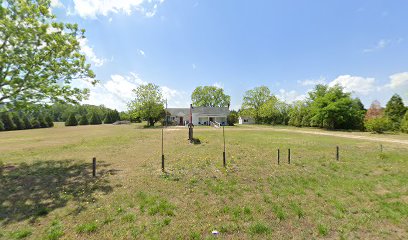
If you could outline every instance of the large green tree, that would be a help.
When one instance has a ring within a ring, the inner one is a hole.
[[[385,111],[385,115],[390,121],[391,126],[393,130],[399,130],[401,122],[407,110],[404,104],[402,99],[398,94],[394,94],[387,103],[386,106]]]
[[[78,28],[77,24],[63,23],[57,22],[50,10],[50,0],[0,0],[0,111],[5,111],[28,108],[42,104],[47,104],[53,102],[64,102],[77,103],[88,96],[89,90],[72,87],[70,83],[74,80],[86,80],[96,84],[95,76],[80,49],[79,40],[84,37],[84,30]]]
[[[230,96],[225,94],[223,89],[213,86],[198,86],[193,92],[191,98],[193,106],[206,107],[228,107],[230,104]]]
[[[136,96],[134,100],[129,103],[128,108],[129,106],[129,111],[133,116],[135,118],[140,118],[148,122],[148,126],[154,126],[155,123],[164,117],[164,102],[162,94],[160,87],[151,83],[146,84],[138,86],[137,89],[132,90]]]
[[[272,96],[271,97],[271,92],[269,88],[265,86],[260,86],[245,92],[243,99],[242,109],[241,109],[243,113],[249,114],[253,117],[254,117],[256,121],[260,122],[260,115],[259,111],[262,105],[266,103]]]

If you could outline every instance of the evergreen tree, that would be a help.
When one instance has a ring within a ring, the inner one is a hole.
[[[104,124],[111,124],[116,121],[113,120],[112,111],[109,111],[106,115],[104,120]]]
[[[115,109],[112,113],[112,118],[113,122],[120,121],[121,120],[119,112]]]
[[[89,124],[93,125],[97,125],[102,124],[102,122],[99,116],[96,112],[92,112],[91,117],[89,123]]]
[[[25,129],[25,125],[24,123],[18,114],[13,114],[12,117],[12,119],[16,126],[16,130],[21,130]]]
[[[39,123],[38,119],[34,118],[31,120],[31,124],[32,128],[35,128],[33,129],[37,128],[41,128],[40,121]]]
[[[402,121],[401,122],[400,130],[405,133],[408,133],[408,111],[407,111]]]
[[[405,107],[402,99],[398,94],[394,94],[388,102],[387,102],[385,110],[385,114],[391,122],[392,128],[394,130],[399,130],[402,118],[403,118],[406,112],[406,107]]]
[[[37,119],[38,119],[39,123],[40,123],[40,127],[43,128],[47,128],[49,127],[48,124],[44,118],[43,115],[40,114]]]
[[[0,115],[1,117],[1,121],[2,121],[4,125],[4,129],[7,131],[15,130],[17,127],[15,123],[13,121],[9,113],[3,113]]]
[[[78,124],[77,120],[74,113],[71,113],[68,118],[66,122],[65,121],[65,126],[77,126]]]
[[[22,118],[23,121],[26,129],[31,129],[33,128],[31,123],[28,117],[26,116],[28,115],[23,115]]]
[[[89,124],[88,119],[86,115],[82,115],[79,122],[79,125],[88,125]]]
[[[47,122],[48,127],[54,127],[54,124],[52,118],[51,119],[50,115],[48,115],[45,117],[45,121]]]
[[[0,131],[4,131],[5,129],[4,130],[4,125],[2,121],[0,119]]]

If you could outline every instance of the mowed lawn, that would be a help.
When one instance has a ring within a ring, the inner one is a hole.
[[[110,125],[70,127],[58,126],[54,128],[0,133],[0,235],[1,239],[211,239],[213,230],[219,231],[218,239],[311,239],[324,238],[347,239],[408,239],[408,145],[292,132],[272,131],[268,128],[240,127],[225,127],[228,168],[223,169],[222,160],[223,142],[221,129],[197,127],[194,133],[202,144],[188,144],[186,128],[170,128],[164,130],[164,145],[167,173],[161,173],[161,129],[144,129],[139,125],[114,126]],[[97,178],[92,177],[92,157],[97,157]],[[291,165],[287,163],[287,148],[291,149]],[[277,148],[281,149],[281,163],[277,164]],[[340,161],[336,161],[336,146],[340,147]],[[407,135],[400,135],[401,139],[408,139]],[[384,147],[381,153],[380,144]]]

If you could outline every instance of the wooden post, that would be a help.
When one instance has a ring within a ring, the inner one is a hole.
[[[339,146],[336,146],[336,160],[339,161]]]
[[[381,154],[383,151],[383,146],[384,145],[380,144],[380,148]]]
[[[223,165],[225,169],[226,166],[226,154],[225,139],[225,134],[224,125],[223,128],[223,140],[224,144],[223,159]]]
[[[165,171],[164,160],[164,132],[162,127],[162,149],[161,147],[162,153],[162,157],[161,161],[162,159],[162,163],[161,166],[162,164],[162,169],[163,173]]]
[[[290,148],[288,150],[288,164],[290,164],[291,159],[291,155]]]
[[[277,160],[279,166],[280,163],[280,150],[278,147],[277,154]]]
[[[93,175],[92,173],[93,177],[96,177],[96,157],[93,157],[93,165],[92,163],[93,167]]]

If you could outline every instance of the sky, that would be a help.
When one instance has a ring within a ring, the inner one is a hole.
[[[127,103],[134,97],[132,90],[141,84],[152,83],[159,85],[170,107],[189,107],[191,94],[195,87],[209,85],[220,87],[231,97],[231,109],[239,110],[245,91],[264,85],[270,88],[273,94],[288,103],[305,98],[314,85],[321,83],[331,86],[338,84],[355,97],[359,97],[367,108],[373,100],[379,100],[383,106],[394,93],[398,93],[408,105],[408,0],[314,0],[257,1],[212,0],[52,0],[52,11],[57,17],[57,21],[74,22],[86,30],[86,39],[81,41],[82,50],[100,82],[97,86],[93,87],[82,81],[74,81],[74,85],[80,87],[90,87],[91,93],[86,103],[105,106],[123,111],[127,109]]]

